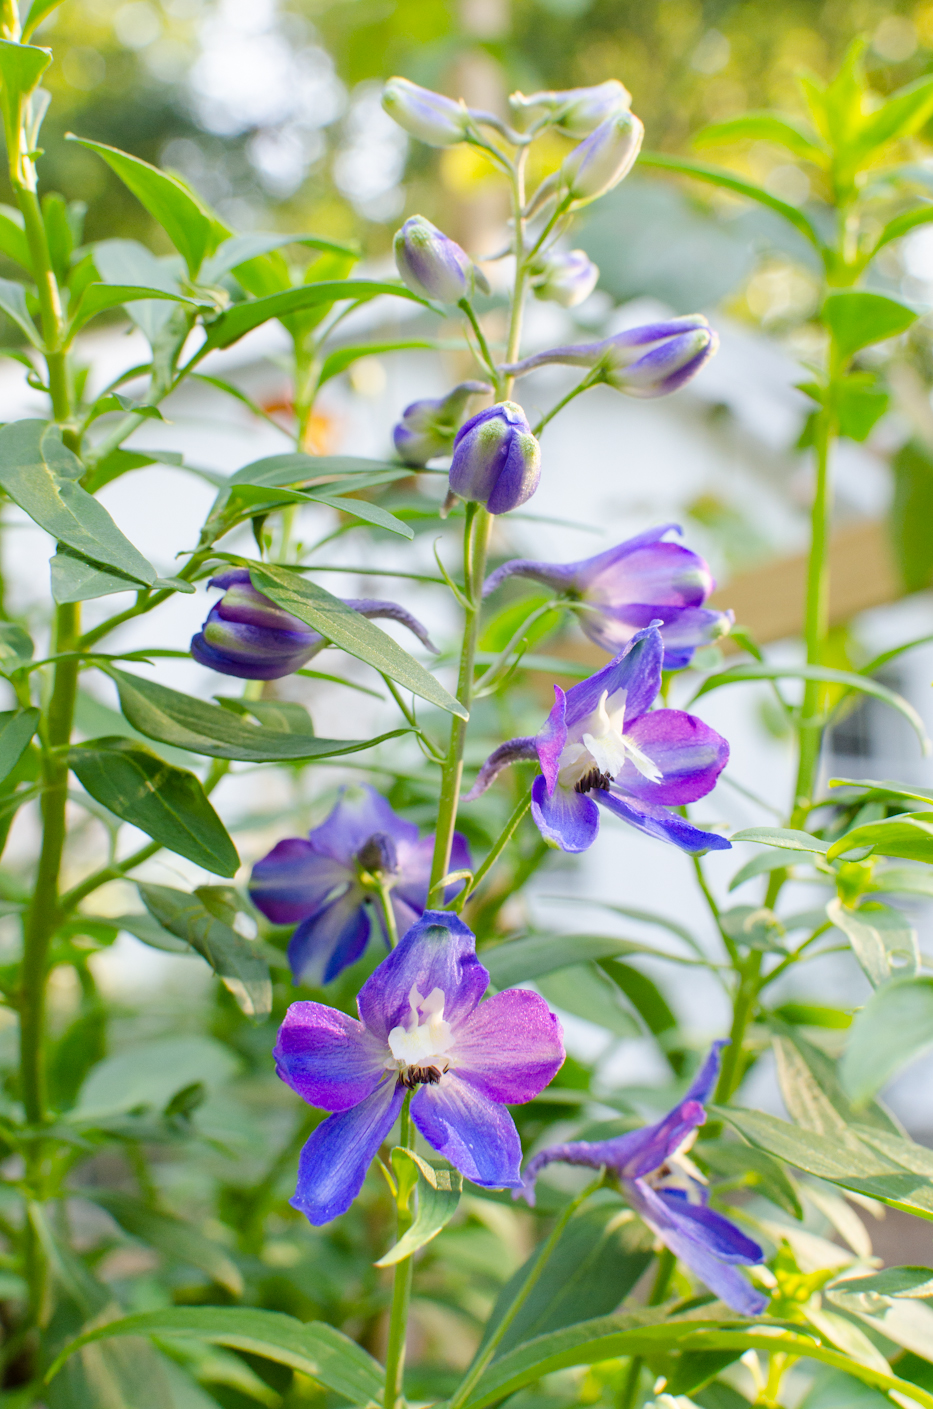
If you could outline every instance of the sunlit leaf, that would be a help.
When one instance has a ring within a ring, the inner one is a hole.
[[[40,718],[40,710],[33,708],[0,712],[0,781],[6,779],[15,769],[36,731]]]
[[[400,1180],[407,1176],[402,1166],[410,1163],[416,1176],[415,1195],[417,1202],[414,1219],[411,1226],[403,1235],[374,1265],[381,1267],[392,1266],[411,1255],[436,1237],[447,1224],[456,1211],[462,1190],[462,1175],[448,1164],[432,1165],[410,1150],[396,1146],[390,1157],[395,1173]]]
[[[921,964],[916,930],[902,912],[887,906],[868,902],[853,910],[836,898],[827,904],[827,916],[848,938],[858,961],[872,984],[876,987],[887,982],[892,976],[904,976],[916,974]]]
[[[404,285],[366,280],[341,280],[299,286],[237,305],[221,314],[209,324],[204,351],[229,346],[254,328],[272,319],[342,300],[364,301],[384,295],[403,298],[433,310],[433,305],[407,289]]]
[[[882,295],[860,290],[830,293],[824,303],[822,313],[823,320],[831,332],[837,353],[843,359],[847,359],[863,348],[903,333],[911,326],[918,316],[916,311]]]

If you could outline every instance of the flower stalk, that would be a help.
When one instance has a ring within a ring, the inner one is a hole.
[[[385,1409],[394,1409],[402,1402],[405,1357],[413,1271],[413,1254],[395,1264],[387,1347],[384,1403]],[[413,1224],[413,1214],[410,1207],[413,1188],[399,1179],[396,1184],[397,1240],[401,1239]],[[414,1129],[409,1112],[411,1092],[405,1097],[400,1116],[400,1148],[407,1150],[414,1149]]]

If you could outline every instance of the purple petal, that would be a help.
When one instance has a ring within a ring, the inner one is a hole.
[[[359,1021],[335,1009],[312,1001],[300,1001],[290,1005],[280,1029],[274,1053],[277,1075],[308,1103],[332,1111],[344,1111],[364,1100],[374,1091],[384,1074],[387,1048],[373,1037]]]
[[[418,841],[418,827],[397,815],[387,801],[368,784],[358,788],[344,790],[335,806],[323,823],[309,834],[309,839],[317,852],[350,864],[358,851],[375,833],[385,833],[397,843]]]
[[[691,1084],[684,1098],[685,1101],[698,1101],[705,1105],[717,1084],[721,1063],[721,1052],[724,1047],[731,1045],[731,1040],[727,1038],[714,1041],[703,1065]]]
[[[646,712],[660,691],[663,648],[658,628],[650,628],[636,634],[629,646],[616,658],[591,677],[573,686],[567,693],[567,724],[569,729],[587,718],[597,706],[604,692],[608,691],[610,698],[621,691],[625,690],[625,720],[629,724]]]
[[[528,1102],[552,1080],[564,1061],[561,1025],[543,998],[529,990],[510,989],[495,995],[479,1005],[457,1029],[450,1057],[457,1074],[491,1101],[506,1103]]]
[[[695,801],[709,793],[729,759],[729,746],[726,740],[700,719],[680,710],[660,709],[643,715],[630,727],[624,729],[625,736],[633,741],[660,770],[663,778],[656,782],[646,778],[628,758],[615,778],[615,786],[625,795],[658,805],[680,805]]]
[[[599,811],[592,797],[558,786],[552,796],[548,794],[545,779],[540,775],[533,783],[531,813],[544,839],[555,843],[562,851],[574,853],[585,851],[594,841],[599,829]]]
[[[536,749],[542,772],[546,782],[549,796],[553,795],[557,782],[560,759],[568,738],[568,729],[566,720],[567,710],[567,697],[559,685],[554,685],[555,703],[542,729],[536,739]]]
[[[513,763],[520,761],[538,759],[537,742],[534,737],[519,737],[508,741],[495,749],[482,766],[475,782],[470,790],[463,798],[463,802],[470,802],[482,795],[502,770]]]
[[[486,503],[488,512],[494,515],[508,512],[526,503],[536,493],[540,480],[540,455],[531,454],[526,440],[514,435],[509,441],[507,454]]]
[[[655,541],[636,543],[631,541],[581,564],[585,575],[584,590],[586,599],[599,604],[612,605],[631,602],[665,604],[680,607],[701,606],[716,586],[705,560],[679,543]]]
[[[408,910],[411,916],[404,925],[399,922],[399,934],[404,934],[422,913],[426,905],[435,838],[429,835],[414,844],[400,843],[398,849],[398,876],[391,891],[393,906],[401,902]],[[456,832],[453,837],[448,871],[470,869],[472,864],[468,844],[463,834]],[[444,903],[448,905],[462,889],[465,882],[460,881],[445,888]]]
[[[368,619],[390,619],[405,625],[430,652],[439,655],[439,650],[431,640],[427,630],[419,620],[399,604],[389,601],[370,599],[344,599],[346,604]]]
[[[410,1011],[410,993],[415,986],[425,998],[437,987],[445,994],[444,1019],[453,1026],[465,1019],[476,1006],[488,986],[489,975],[476,956],[474,935],[458,917],[450,912],[427,910],[364,984],[358,996],[359,1015],[370,1031],[384,1040]]]
[[[560,590],[569,586],[582,593],[602,574],[612,569],[615,565],[642,548],[659,543],[668,532],[682,533],[679,525],[671,523],[647,530],[612,548],[590,558],[564,565],[517,559],[505,563],[488,577],[484,585],[483,596],[490,595],[507,577],[520,576],[543,582]]]
[[[628,799],[611,790],[595,794],[600,802],[623,820],[648,835],[671,843],[692,854],[701,854],[710,850],[731,849],[731,842],[718,834],[695,827],[686,820],[662,806],[657,806],[640,800]]]
[[[706,1122],[706,1113],[701,1102],[695,1099],[685,1098],[659,1121],[622,1137],[630,1142],[621,1155],[621,1161],[616,1166],[621,1176],[627,1179],[639,1178],[662,1167],[692,1133]]]
[[[336,859],[331,855],[322,855],[312,840],[301,838],[286,838],[281,841],[263,858],[254,865],[249,885],[249,894],[254,904],[273,924],[284,925],[296,923],[319,911],[330,898],[351,886],[355,880],[354,870],[341,859]]]
[[[331,1116],[318,1126],[304,1147],[300,1157],[296,1194],[290,1201],[293,1207],[304,1213],[313,1225],[319,1226],[345,1212],[359,1192],[369,1166],[398,1116],[405,1096],[405,1088],[397,1081],[387,1079],[364,1100],[353,1108]]]
[[[295,931],[289,943],[287,955],[295,983],[302,983],[312,987],[323,987],[363,955],[370,933],[370,919],[361,887],[354,885],[344,895],[302,922]]]
[[[454,1072],[447,1072],[436,1086],[420,1086],[411,1103],[411,1116],[418,1130],[435,1149],[476,1185],[494,1188],[521,1188],[521,1144],[512,1118],[504,1107],[490,1100],[470,1083],[460,1079]]]

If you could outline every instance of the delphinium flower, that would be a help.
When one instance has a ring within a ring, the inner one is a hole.
[[[555,685],[555,705],[537,736],[515,738],[501,745],[486,760],[466,801],[479,797],[504,767],[521,760],[538,760],[542,772],[533,782],[531,811],[544,838],[566,852],[581,852],[593,844],[600,826],[597,802],[637,829],[695,854],[730,847],[728,839],[694,826],[672,808],[697,800],[710,792],[729,757],[728,742],[700,719],[677,709],[650,709],[660,690],[664,646],[656,624],[637,632],[623,652],[597,673],[566,691]]]
[[[533,1204],[535,1179],[542,1169],[554,1161],[605,1169],[617,1179],[628,1202],[664,1244],[733,1310],[748,1316],[760,1316],[769,1299],[752,1286],[736,1267],[757,1265],[763,1261],[762,1249],[724,1216],[710,1207],[704,1179],[686,1155],[705,1119],[704,1103],[710,1098],[718,1076],[721,1048],[729,1043],[717,1041],[683,1100],[657,1123],[604,1141],[578,1141],[546,1147],[529,1161],[525,1175],[525,1197]]]
[[[406,131],[428,145],[442,147],[457,144],[465,139],[472,126],[469,112],[464,105],[401,77],[392,77],[386,84],[383,91],[382,102],[385,111]]]
[[[670,532],[682,532],[676,524],[666,524],[638,535],[591,558],[567,564],[556,564],[524,559],[510,560],[492,573],[485,583],[484,596],[493,592],[509,577],[523,577],[538,581],[583,604],[578,614],[582,629],[591,640],[613,655],[623,648],[639,630],[658,620],[665,651],[663,665],[668,671],[689,666],[695,649],[726,634],[734,621],[733,613],[706,609],[703,604],[716,586],[705,559],[681,544],[664,540]]]
[[[465,422],[456,435],[449,479],[450,490],[462,500],[482,503],[491,514],[503,514],[524,504],[536,491],[540,477],[540,447],[531,430],[522,408],[512,401],[505,401],[482,410]]]
[[[554,302],[565,308],[575,307],[586,299],[595,287],[599,277],[599,270],[582,249],[567,252],[553,251],[545,254],[533,264],[531,271],[531,286],[536,297],[540,300]]]
[[[416,215],[408,219],[394,237],[394,251],[397,268],[403,281],[412,291],[453,305],[472,296],[477,286],[488,294],[489,286],[484,274],[476,267],[463,249],[424,217]]]
[[[718,337],[702,314],[693,314],[628,329],[596,342],[556,347],[503,366],[501,370],[511,376],[521,376],[542,366],[556,364],[577,366],[589,369],[589,384],[602,382],[630,396],[647,399],[666,395],[678,389],[694,376],[717,350]]]
[[[249,888],[252,903],[275,925],[297,924],[288,948],[288,957],[295,981],[318,987],[328,983],[361,956],[369,939],[373,906],[384,931],[379,894],[384,891],[392,910],[398,935],[405,933],[426,908],[434,838],[430,835],[419,839],[418,827],[399,816],[370,785],[345,790],[324,822],[305,837],[284,838],[253,867]],[[450,870],[470,869],[471,861],[465,837],[455,832]],[[445,901],[453,898],[460,887],[455,883],[445,892]]]
[[[275,1051],[278,1075],[310,1104],[334,1113],[317,1127],[301,1153],[296,1194],[291,1202],[317,1226],[344,1212],[359,1191],[368,1167],[397,1117],[407,1094],[414,1091],[409,1111],[416,1127],[432,1147],[478,1186],[520,1189],[521,1144],[506,1104],[528,1102],[547,1085],[564,1060],[561,1027],[542,997],[528,990],[505,990],[480,1003],[490,977],[476,956],[474,935],[460,919],[448,912],[426,911],[363,985],[357,999],[359,1020],[314,1001],[292,1003],[280,1030]]]
[[[190,649],[195,661],[220,673],[244,679],[273,680],[289,675],[302,667],[328,644],[325,638],[279,606],[252,586],[248,569],[227,568],[209,580],[208,586],[222,589],[224,594],[212,607],[201,631],[193,637]],[[344,599],[346,604],[367,618],[391,619],[405,625],[427,649],[436,654],[437,650],[424,627],[404,608],[394,602],[369,599]]]
[[[528,95],[516,92],[509,96],[509,104],[515,124],[522,131],[538,125],[544,117],[562,132],[573,138],[583,138],[611,116],[630,107],[631,95],[621,82],[613,79],[598,85],[568,90],[538,92]]]
[[[396,449],[403,463],[414,468],[424,468],[430,459],[450,453],[470,396],[492,393],[493,388],[487,383],[473,380],[464,382],[455,387],[445,397],[419,400],[408,405],[392,431]]]

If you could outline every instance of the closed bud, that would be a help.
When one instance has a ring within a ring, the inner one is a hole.
[[[383,109],[407,132],[430,146],[441,147],[454,145],[464,140],[471,125],[469,114],[464,106],[445,96],[419,86],[403,78],[393,77],[385,84],[382,101]]]
[[[396,449],[403,463],[414,468],[422,468],[433,458],[450,453],[469,398],[473,395],[488,394],[493,390],[489,384],[477,381],[467,381],[455,387],[446,397],[416,401],[405,408],[401,419],[394,428],[393,437]]]
[[[394,238],[394,250],[397,269],[406,286],[414,292],[450,304],[471,297],[477,285],[488,293],[488,283],[463,249],[424,217],[417,215],[408,219]]]
[[[572,308],[584,301],[594,289],[599,276],[599,269],[581,249],[573,251],[546,255],[537,263],[532,272],[532,286],[536,297],[542,300],[554,302],[565,308]]]
[[[456,436],[449,480],[451,491],[463,500],[482,503],[492,515],[505,513],[527,502],[537,489],[540,477],[540,448],[521,407],[509,400],[481,411],[465,423]]]
[[[609,80],[601,84],[589,87],[558,91],[543,91],[527,96],[517,92],[510,96],[509,102],[515,124],[523,132],[543,117],[548,116],[552,124],[567,135],[576,138],[584,138],[609,117],[630,108],[631,95],[619,80]]]
[[[644,128],[640,120],[629,111],[623,110],[606,119],[565,158],[560,170],[560,180],[565,190],[575,204],[585,204],[603,195],[616,186],[629,173],[637,158],[644,135]]]

